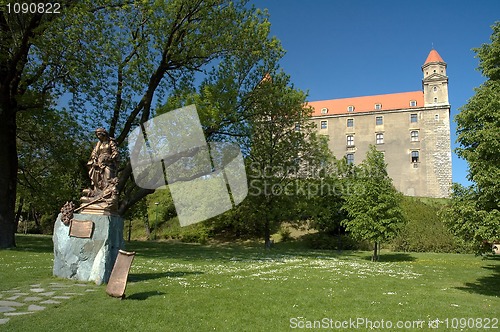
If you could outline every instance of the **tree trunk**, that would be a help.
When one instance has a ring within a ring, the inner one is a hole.
[[[15,210],[18,160],[17,159],[16,133],[16,119],[15,112],[3,102],[0,106],[0,199],[0,249],[15,247],[15,237],[16,227]],[[3,93],[1,97],[3,99]]]
[[[132,219],[129,219],[128,237],[128,241],[130,244],[131,240],[132,224]]]
[[[266,249],[270,249],[271,248],[270,231],[270,223],[266,212],[264,228],[264,233],[265,247]]]
[[[151,236],[151,230],[149,224],[149,219],[147,215],[144,218],[144,223],[146,235],[147,239],[150,240]]]
[[[375,242],[374,247],[373,255],[372,257],[372,261],[374,262],[378,261],[378,242]]]
[[[38,215],[34,206],[33,205],[31,209],[32,211],[33,219],[35,223],[36,227],[36,231],[42,233],[42,229],[40,221]]]
[[[21,216],[22,210],[24,203],[24,199],[21,195],[19,202],[19,203],[15,217],[15,224],[17,230],[19,223],[19,221]]]

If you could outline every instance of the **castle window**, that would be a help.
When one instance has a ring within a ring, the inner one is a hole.
[[[433,92],[437,92],[438,90],[438,89],[435,85],[433,88]]]
[[[347,107],[347,111],[349,112],[353,112],[354,110],[354,106],[351,105]]]
[[[350,147],[354,146],[354,136],[352,135],[348,135],[347,138],[347,146]]]
[[[354,119],[347,119],[347,127],[353,127],[354,125]]]
[[[347,164],[350,165],[354,163],[354,154],[351,153],[346,155],[347,160]]]
[[[419,151],[412,151],[411,154],[411,161],[412,163],[416,163],[419,162]]]
[[[438,98],[435,97],[434,99],[434,103],[437,103],[438,102]]]
[[[411,100],[410,103],[410,107],[416,107],[417,105],[417,101],[415,100]]]
[[[382,108],[382,104],[375,104],[375,110],[381,110]]]
[[[435,114],[435,121],[439,121],[439,114]]]
[[[328,125],[328,121],[326,120],[322,120],[320,124],[320,128],[323,129],[327,129]]]
[[[418,118],[417,114],[410,114],[410,122],[412,123],[416,123],[418,122]]]
[[[328,112],[328,108],[322,108],[321,110],[321,114],[327,114]]]
[[[419,131],[411,131],[410,136],[411,136],[411,140],[412,142],[416,142],[419,141]]]
[[[376,119],[376,125],[383,125],[383,117],[381,116],[377,116]]]
[[[384,134],[382,133],[377,133],[376,136],[376,144],[383,144],[384,142]]]

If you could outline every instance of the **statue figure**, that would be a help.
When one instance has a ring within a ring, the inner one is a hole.
[[[87,164],[89,171],[89,175],[92,182],[93,190],[97,191],[97,190],[101,191],[108,186],[110,180],[116,176],[116,172],[118,159],[118,150],[117,145],[114,139],[109,137],[109,135],[104,128],[97,128],[95,132],[96,135],[99,140],[92,151],[90,159]]]
[[[118,164],[118,158],[119,154],[117,145],[115,140],[109,136],[108,132],[103,128],[97,128],[95,134],[99,140],[92,151],[90,159],[87,164],[89,176],[91,180],[92,188],[83,190],[84,195],[81,199],[82,205],[77,210],[83,209],[82,213],[112,213],[116,208],[118,197],[118,192],[116,188],[118,181],[116,176]]]

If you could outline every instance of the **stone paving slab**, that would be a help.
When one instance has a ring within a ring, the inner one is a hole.
[[[28,311],[26,312],[12,312],[4,313],[5,316],[19,316],[29,314],[31,314],[35,312]]]
[[[57,283],[53,282],[55,283],[50,283],[50,287],[57,287],[66,288],[70,287],[70,285],[61,283]]]
[[[40,311],[45,309],[46,307],[35,305],[31,305],[28,307],[28,311]]]
[[[0,306],[19,307],[24,305],[24,304],[19,302],[9,301],[0,301]]]
[[[43,299],[41,297],[33,296],[32,297],[28,297],[24,298],[24,301],[39,301]]]
[[[62,303],[59,301],[51,300],[48,300],[40,302],[40,304],[58,304]]]
[[[81,296],[86,294],[86,292],[95,292],[97,286],[93,284],[85,284],[81,283],[75,284],[68,284],[56,282],[52,282],[48,284],[32,284],[23,289],[18,287],[8,290],[0,291],[0,325],[8,324],[12,316],[13,317],[28,315],[44,310],[49,306],[59,304],[66,300],[69,300],[75,296]]]
[[[2,291],[5,293],[15,293],[20,292],[20,289],[18,288],[14,288],[14,289]]]
[[[43,288],[32,288],[31,291],[36,293],[40,293],[45,292],[45,289]]]

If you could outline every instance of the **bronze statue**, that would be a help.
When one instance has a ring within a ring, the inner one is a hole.
[[[112,214],[116,209],[118,198],[118,192],[116,188],[119,179],[116,176],[118,164],[118,158],[119,154],[117,145],[115,140],[109,136],[108,132],[103,128],[97,128],[95,134],[99,140],[92,151],[90,159],[86,165],[89,169],[88,173],[91,180],[92,188],[83,190],[84,195],[81,199],[82,205],[74,211],[82,210],[82,213]]]

